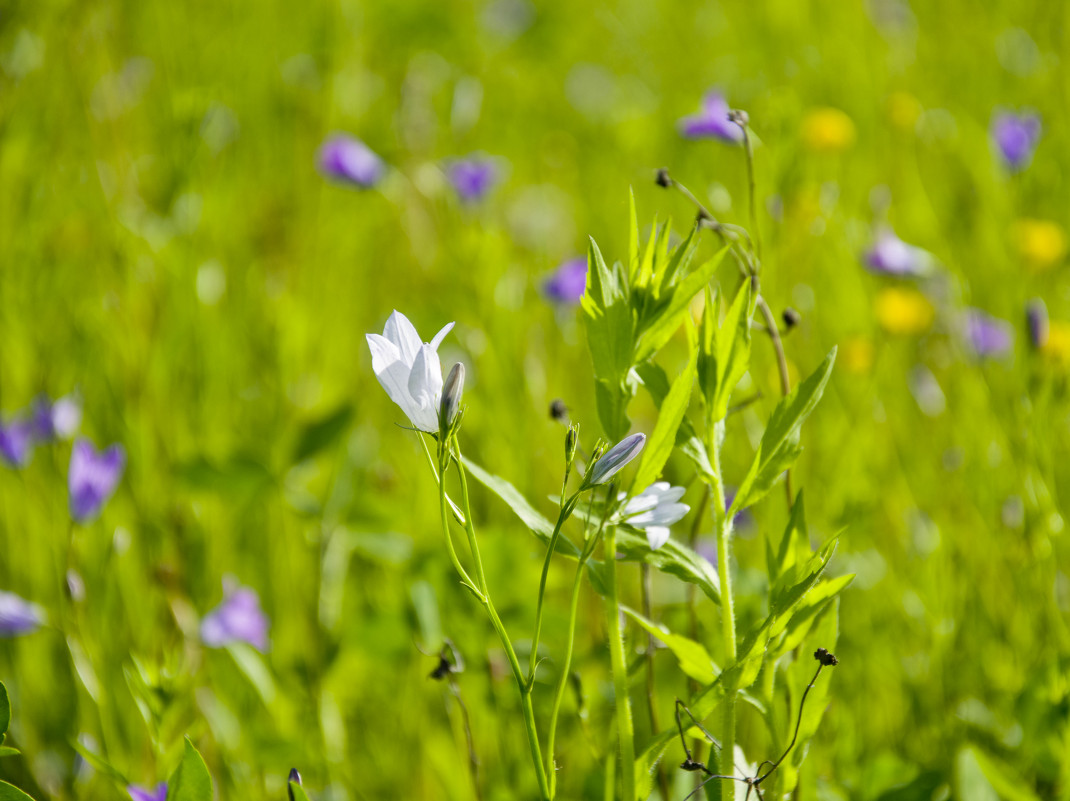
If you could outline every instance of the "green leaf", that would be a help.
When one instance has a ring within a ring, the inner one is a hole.
[[[0,758],[10,756],[15,756],[21,753],[18,749],[6,746],[0,746]]]
[[[658,419],[644,450],[633,483],[633,487],[643,489],[657,480],[669,458],[676,441],[677,433],[684,418],[689,404],[696,371],[698,351],[693,348],[686,366],[673,383],[669,392],[660,406]]]
[[[309,797],[303,788],[303,786],[295,782],[288,782],[288,786],[291,798],[295,801],[310,801]]]
[[[820,400],[835,361],[836,350],[834,347],[815,372],[801,383],[778,404],[768,422],[752,464],[740,487],[728,513],[731,516],[752,505],[767,493],[783,473],[797,458],[802,449],[799,443],[800,428]]]
[[[462,457],[465,468],[476,480],[505,502],[527,527],[543,542],[548,545],[554,528],[553,524],[538,512],[514,486],[502,478],[489,473],[466,457]],[[557,552],[574,559],[579,557],[581,551],[563,534],[559,537]]]
[[[700,369],[703,378],[702,389],[712,421],[722,420],[727,414],[729,400],[736,386],[748,369],[751,345],[751,322],[756,298],[749,280],[743,282],[723,321],[716,320],[719,313],[718,304],[709,303],[710,295],[707,289],[707,303],[703,318]]]
[[[266,707],[270,707],[274,702],[277,695],[277,689],[270,670],[265,662],[263,655],[249,644],[244,642],[234,642],[225,646],[225,650],[229,653],[240,671],[257,691]]]
[[[595,388],[596,404],[603,429],[608,439],[613,442],[617,442],[625,437],[630,429],[630,421],[627,415],[627,407],[633,395],[628,390],[627,386],[624,382],[596,379]]]
[[[729,668],[735,677],[733,684],[738,689],[746,689],[757,677],[768,645],[771,639],[780,635],[787,625],[794,609],[819,580],[836,550],[837,540],[833,539],[829,542],[804,565],[800,565],[784,575],[771,591],[770,612],[762,624],[748,633],[738,651],[736,663]]]
[[[1003,801],[1039,801],[1039,797],[1030,789],[1027,782],[1010,766],[976,746],[968,748],[981,772],[992,788]]]
[[[700,473],[712,481],[713,472],[704,446],[694,430],[693,426],[685,415],[681,422],[676,434],[675,443],[692,462]],[[668,377],[660,366],[648,361],[637,368],[637,372],[655,404],[660,409],[671,389]]]
[[[0,801],[34,801],[32,797],[10,784],[0,780]]]
[[[581,303],[584,311],[588,341],[596,377],[610,382],[622,382],[632,365],[633,343],[633,320],[628,296],[627,279],[619,262],[611,269],[607,267],[596,243],[591,239],[589,252],[587,287]]]
[[[629,259],[628,263],[630,273],[633,277],[637,274],[639,265],[638,256],[638,249],[639,229],[635,201],[634,190],[629,186],[629,206],[630,216],[629,239]]]
[[[3,742],[3,736],[8,730],[11,718],[11,707],[8,693],[4,684],[0,681],[0,742]]]
[[[710,563],[688,547],[671,539],[656,550],[651,550],[645,536],[625,528],[618,529],[617,546],[618,551],[625,561],[643,562],[698,587],[715,603],[720,604],[719,580],[716,572]]]
[[[292,456],[292,462],[297,463],[305,460],[318,453],[341,437],[348,426],[353,414],[353,408],[351,404],[345,403],[321,418],[304,425],[298,435]]]
[[[635,621],[640,627],[666,645],[676,658],[681,669],[687,676],[705,685],[713,682],[719,670],[702,644],[671,631],[664,626],[652,622],[636,611],[622,606],[621,609]]]
[[[180,765],[172,775],[168,783],[167,801],[212,801],[213,797],[212,780],[203,759],[188,737],[185,737],[185,750]]]
[[[635,350],[635,363],[640,364],[655,354],[671,337],[683,320],[694,297],[703,290],[716,271],[725,255],[727,248],[723,248],[696,270],[685,277],[672,289],[669,302],[658,314],[656,318],[644,326],[644,330],[639,335]],[[677,249],[682,262],[685,245],[690,249],[694,230],[691,237]],[[662,285],[662,293],[666,294],[669,287]]]

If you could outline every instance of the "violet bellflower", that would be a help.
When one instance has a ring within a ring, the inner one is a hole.
[[[731,143],[740,143],[743,139],[743,131],[737,124],[729,120],[730,107],[723,94],[713,89],[704,96],[701,111],[697,114],[688,116],[679,120],[678,127],[682,136],[689,139],[712,138]]]
[[[385,165],[378,155],[359,139],[344,134],[333,136],[324,143],[319,152],[319,168],[325,175],[338,181],[362,188],[369,188],[378,183],[385,173]]]
[[[32,413],[34,436],[38,441],[48,441],[56,439],[69,439],[75,434],[81,422],[82,414],[81,402],[74,396],[66,396],[53,401],[42,395],[34,403]]]
[[[424,343],[410,321],[396,309],[387,321],[382,335],[366,334],[372,361],[373,371],[390,398],[402,409],[414,427],[424,432],[433,433],[439,431],[439,415],[443,382],[440,361],[437,349],[455,323],[449,323],[441,329],[429,343]]]
[[[580,256],[568,260],[562,263],[543,283],[543,292],[549,300],[566,304],[572,304],[579,303],[585,292],[587,278],[588,262],[586,257]]]
[[[153,788],[147,788],[136,785],[130,785],[127,789],[130,796],[133,801],[166,801],[168,786],[166,782],[160,782]]]
[[[79,438],[73,445],[68,477],[70,513],[73,519],[80,523],[95,517],[117,487],[125,466],[125,450],[117,444],[98,452],[90,441]]]
[[[15,637],[33,632],[41,625],[44,619],[44,614],[39,606],[24,599],[15,593],[0,591],[0,638]]]
[[[11,467],[20,468],[29,463],[32,453],[34,442],[34,432],[32,420],[15,419],[5,423],[0,423],[0,460]]]
[[[603,484],[637,456],[642,450],[646,441],[646,434],[636,433],[625,438],[611,448],[593,464],[584,482],[586,487],[591,487]]]
[[[994,148],[1007,167],[1013,171],[1022,170],[1030,164],[1041,133],[1040,117],[1036,113],[1026,112],[1019,114],[1010,111],[1002,110],[995,113],[992,120],[990,132]]]
[[[225,596],[221,604],[205,616],[201,624],[200,635],[205,645],[214,648],[219,648],[235,642],[245,642],[262,652],[267,651],[269,622],[260,605],[259,597],[253,589],[228,581],[223,583]]]
[[[866,266],[871,272],[884,275],[900,277],[917,277],[926,275],[932,272],[935,259],[928,251],[905,243],[891,229],[885,229],[879,234],[871,248],[865,252],[863,259]]]
[[[628,501],[618,513],[617,517],[618,521],[645,531],[651,549],[656,550],[668,541],[670,534],[669,526],[677,522],[686,515],[690,507],[679,502],[686,491],[684,487],[673,487],[667,482],[656,482]],[[617,499],[622,501],[626,496],[622,492]]]
[[[966,309],[963,327],[966,343],[977,356],[984,358],[1001,356],[1009,352],[1013,345],[1013,331],[1010,324],[979,309]]]
[[[493,159],[478,155],[473,155],[452,161],[446,166],[446,174],[449,182],[460,199],[467,203],[475,203],[483,199],[497,182],[499,175],[498,169]]]

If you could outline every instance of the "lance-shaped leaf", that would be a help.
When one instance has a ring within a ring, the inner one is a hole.
[[[711,422],[722,420],[726,416],[731,395],[736,386],[748,369],[751,345],[751,321],[755,305],[755,295],[752,291],[750,281],[746,280],[742,284],[723,321],[718,320],[720,303],[714,303],[708,287],[706,291],[706,305],[700,330],[700,342],[701,354],[699,360],[700,385]]]
[[[553,524],[532,506],[528,500],[508,481],[488,472],[468,458],[463,457],[464,466],[470,475],[505,502],[527,527],[545,544],[549,544],[554,528]],[[563,533],[559,538],[556,548],[557,552],[570,558],[578,558],[581,552]]]
[[[820,399],[832,370],[836,352],[834,347],[815,372],[802,382],[787,396],[779,402],[768,422],[751,466],[738,491],[729,511],[730,516],[752,505],[767,493],[783,473],[794,463],[802,449],[799,443],[801,425],[811,413]]]
[[[700,473],[709,480],[713,481],[713,472],[704,446],[695,432],[693,425],[685,415],[677,429],[675,443],[693,463]],[[650,361],[637,368],[637,372],[655,404],[660,409],[671,389],[670,383],[667,376],[661,367]]]
[[[607,266],[597,245],[592,238],[589,249],[588,260],[587,287],[581,303],[584,313],[589,346],[596,376],[600,379],[610,381],[622,381],[632,365],[633,345],[633,319],[629,301],[627,276],[619,263],[614,264],[612,269]]]
[[[32,797],[7,782],[0,781],[0,801],[35,801]]]
[[[689,638],[671,631],[665,626],[654,623],[639,613],[627,607],[621,609],[627,614],[642,628],[665,645],[675,656],[682,671],[688,676],[704,685],[712,683],[720,671],[703,645]]]
[[[617,547],[619,554],[625,561],[642,562],[652,566],[661,571],[697,586],[708,597],[716,603],[720,604],[719,580],[716,572],[710,563],[687,546],[671,539],[656,550],[651,550],[646,536],[625,528],[620,528],[617,537]]]
[[[8,693],[4,684],[0,681],[0,743],[2,743],[5,735],[9,727],[11,718],[11,707]]]
[[[692,389],[696,374],[698,353],[692,340],[691,352],[686,366],[673,382],[670,390],[659,406],[659,415],[653,431],[647,443],[632,485],[641,490],[657,480],[669,458],[677,438],[677,434],[684,419],[690,400]]]
[[[662,284],[661,297],[669,301],[658,308],[657,316],[645,323],[635,348],[635,364],[641,364],[655,354],[671,337],[682,322],[692,301],[706,286],[718,268],[728,249],[723,248],[711,258],[672,286]],[[688,250],[693,248],[691,236],[680,245],[666,268],[665,275],[676,275],[685,260],[685,255],[689,259]],[[674,258],[679,253],[679,262]]]
[[[212,780],[202,757],[187,736],[185,740],[185,749],[181,763],[169,780],[168,785],[167,801],[212,801],[213,797]]]

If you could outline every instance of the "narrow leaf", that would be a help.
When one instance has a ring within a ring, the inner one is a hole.
[[[0,801],[34,801],[32,797],[10,784],[0,780]]]
[[[728,512],[732,515],[753,504],[767,493],[783,472],[791,465],[801,452],[799,441],[800,427],[813,410],[820,399],[832,370],[836,352],[834,347],[816,371],[802,382],[778,404],[768,422],[751,466]]]
[[[669,392],[660,406],[658,418],[644,451],[632,486],[641,490],[657,480],[669,458],[676,441],[678,431],[683,421],[689,404],[696,373],[697,349],[692,348],[688,363],[673,383]]]
[[[675,656],[682,671],[691,678],[703,684],[713,683],[719,670],[703,645],[682,635],[676,634],[662,625],[656,624],[630,608],[622,607],[623,611],[627,614],[642,628],[665,645]]]
[[[8,693],[4,684],[0,681],[0,742],[2,742],[2,737],[8,730],[11,718],[11,707]]]

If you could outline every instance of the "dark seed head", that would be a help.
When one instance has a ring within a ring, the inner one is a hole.
[[[447,659],[445,655],[440,655],[438,664],[434,670],[429,674],[429,678],[437,680],[441,680],[451,674],[453,670],[453,664]]]
[[[814,652],[814,658],[823,666],[833,666],[838,665],[838,660],[836,656],[831,653],[825,648],[821,647]]]
[[[683,770],[692,772],[697,771],[703,771],[706,769],[703,763],[694,761],[688,757],[680,766]]]
[[[664,188],[669,188],[673,184],[667,168],[659,168],[656,172],[655,181],[658,186]]]
[[[563,423],[568,423],[568,411],[567,407],[562,399],[558,398],[553,400],[550,405],[550,415],[553,420]]]
[[[790,329],[798,325],[801,320],[801,316],[798,311],[791,307],[786,307],[782,313],[782,318],[787,328]]]

